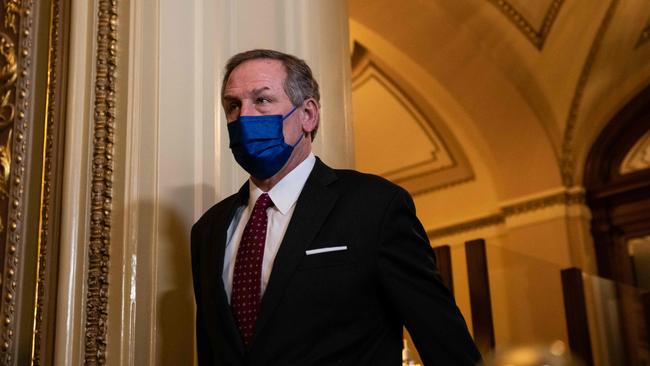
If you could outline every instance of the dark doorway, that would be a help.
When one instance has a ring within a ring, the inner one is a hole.
[[[624,345],[627,365],[647,365],[650,355],[648,331],[650,327],[650,263],[650,86],[646,88],[621,109],[603,130],[592,147],[585,166],[584,184],[587,192],[587,201],[592,213],[591,231],[593,235],[600,276],[613,280],[616,291],[619,325]]]
[[[587,191],[587,202],[592,212],[592,230],[600,275],[623,283],[635,286],[643,285],[650,286],[650,279],[645,274],[641,265],[647,256],[648,260],[646,265],[650,270],[650,257],[646,255],[650,231],[650,88],[649,86],[620,110],[600,134],[593,146],[586,162],[584,184]]]

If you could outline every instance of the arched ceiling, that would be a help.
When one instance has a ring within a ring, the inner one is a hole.
[[[511,198],[558,186],[580,183],[581,165],[590,144],[614,113],[650,81],[650,3],[644,1],[510,0],[403,0],[398,2],[386,0],[348,0],[352,38],[406,77],[412,70],[400,66],[393,54],[398,54],[410,60],[445,90],[462,109],[481,136],[492,161],[495,186],[504,191],[498,195],[504,198]],[[396,52],[386,52],[387,47],[375,46],[383,42],[393,48]]]

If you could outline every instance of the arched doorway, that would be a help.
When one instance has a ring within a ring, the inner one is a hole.
[[[586,162],[584,184],[587,191],[587,202],[592,211],[592,230],[600,275],[624,283],[650,289],[650,86],[646,88],[621,109],[603,130],[592,147]]]

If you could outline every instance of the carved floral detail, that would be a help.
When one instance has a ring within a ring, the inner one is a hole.
[[[17,34],[17,19],[20,17],[21,13],[20,0],[6,0],[4,6],[5,13],[4,16],[4,26],[8,29],[12,29],[14,34]]]
[[[85,339],[85,365],[102,365],[106,363],[108,302],[108,283],[111,230],[113,175],[114,169],[113,154],[115,139],[115,133],[117,66],[117,0],[99,0],[98,5],[98,18],[96,60],[92,169],[90,207],[90,226],[89,257],[87,277]]]
[[[14,43],[7,34],[0,32],[0,131],[4,130],[12,124],[15,116],[15,107],[13,104],[12,95],[15,89],[15,85],[18,75],[18,69],[15,46]]]

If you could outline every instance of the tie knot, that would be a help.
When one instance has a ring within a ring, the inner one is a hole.
[[[254,210],[261,209],[265,210],[266,209],[274,205],[270,197],[267,193],[263,193],[257,200],[255,204]]]

